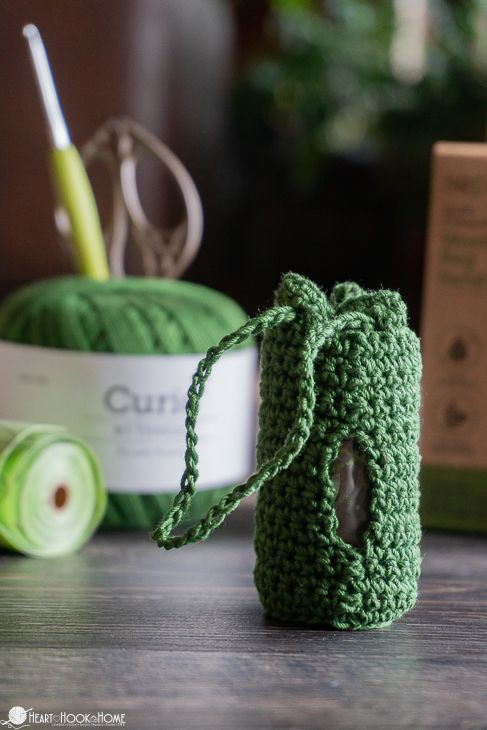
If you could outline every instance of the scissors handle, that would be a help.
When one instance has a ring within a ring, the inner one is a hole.
[[[107,246],[112,276],[124,276],[126,251],[131,238],[139,250],[145,275],[176,278],[182,275],[194,258],[200,246],[203,230],[203,217],[201,201],[193,180],[184,165],[167,146],[137,123],[127,118],[109,119],[80,150],[86,167],[96,161],[104,163],[109,169],[112,179],[113,208],[111,224],[106,232]],[[171,175],[182,201],[184,212],[183,218],[175,227],[166,229],[156,227],[148,220],[140,199],[137,181],[137,168],[140,158],[148,155],[154,155]]]

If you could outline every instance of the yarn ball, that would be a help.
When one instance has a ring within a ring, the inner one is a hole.
[[[23,344],[80,351],[128,354],[191,354],[204,352],[224,335],[247,320],[245,313],[234,301],[219,292],[203,286],[176,280],[131,277],[101,282],[79,276],[37,282],[17,290],[0,307],[0,339]],[[175,484],[173,493],[149,494],[110,492],[104,526],[149,529],[170,506],[179,486]],[[227,488],[200,490],[194,500],[188,520],[196,519],[224,494]]]
[[[9,710],[8,717],[10,722],[15,725],[19,725],[25,722],[27,718],[27,712],[23,707],[19,706],[14,706]]]
[[[303,366],[309,358],[309,347],[299,347],[318,338],[320,331],[328,331],[314,363],[314,383],[307,383],[306,401],[315,402],[312,427],[305,445],[289,466],[264,484],[257,497],[255,543],[256,552],[255,583],[267,615],[280,620],[311,624],[328,624],[340,629],[366,629],[387,625],[411,608],[416,599],[420,567],[419,470],[419,417],[421,362],[419,340],[407,324],[407,308],[398,293],[389,291],[366,291],[351,283],[337,285],[329,298],[312,282],[294,273],[285,276],[275,298],[277,307],[291,306],[297,313],[296,319],[265,332],[261,356],[261,403],[257,459],[259,466],[267,463],[282,446],[296,419],[296,404],[302,396]],[[367,523],[358,545],[351,545],[340,536],[336,506],[337,492],[333,477],[342,446],[352,440],[363,459],[370,487]]]

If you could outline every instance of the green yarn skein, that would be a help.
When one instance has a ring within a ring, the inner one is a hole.
[[[81,351],[129,354],[174,354],[201,353],[230,330],[240,326],[247,319],[242,309],[228,297],[209,288],[182,281],[131,277],[100,282],[77,276],[39,282],[17,290],[0,307],[0,339],[19,343]],[[110,527],[153,528],[163,511],[168,510],[179,485],[175,484],[173,494],[110,493],[104,525]],[[219,488],[199,492],[187,519],[196,519],[228,489]]]
[[[314,283],[293,273],[284,276],[273,307],[245,324],[208,351],[194,375],[187,402],[186,469],[178,496],[152,535],[160,547],[168,549],[205,539],[244,498],[258,489],[255,540],[256,555],[255,582],[266,613],[274,619],[311,624],[326,624],[342,629],[366,629],[388,625],[415,604],[420,567],[419,472],[419,416],[421,361],[418,337],[407,327],[407,310],[398,293],[387,291],[366,291],[351,283],[337,285],[328,299]],[[258,472],[221,499],[198,523],[181,535],[171,535],[191,506],[197,478],[196,423],[198,404],[214,364],[225,350],[262,333],[260,428],[257,449]],[[370,493],[367,522],[356,547],[341,538],[336,506],[337,494],[333,474],[342,445],[352,439],[365,461]]]

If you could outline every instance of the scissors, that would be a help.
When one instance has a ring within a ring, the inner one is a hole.
[[[117,277],[125,276],[125,260],[127,247],[132,240],[139,250],[145,275],[179,278],[193,260],[199,248],[203,232],[203,217],[201,201],[195,185],[185,166],[167,146],[138,123],[128,118],[112,118],[105,123],[81,149],[81,157],[87,169],[95,162],[100,162],[108,168],[112,183],[112,214],[110,223],[104,232],[111,275]],[[171,175],[183,204],[184,213],[181,221],[172,228],[158,228],[148,220],[140,200],[137,183],[137,167],[140,159],[148,154],[155,156]],[[69,239],[69,227],[62,211],[58,209],[56,213],[56,225],[65,239]]]

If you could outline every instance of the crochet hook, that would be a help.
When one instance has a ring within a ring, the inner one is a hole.
[[[39,31],[35,25],[29,24],[23,28],[23,35],[27,42],[41,100],[45,115],[52,148],[50,152],[50,163],[56,191],[60,202],[68,216],[80,272],[92,278],[100,280],[108,279],[110,275],[102,230],[95,199],[87,173],[77,150],[72,143],[59,101],[44,45]]]

